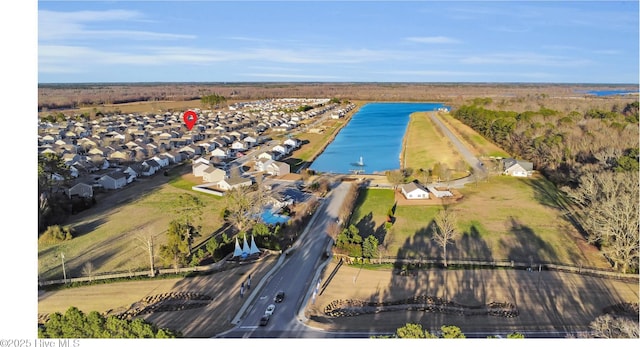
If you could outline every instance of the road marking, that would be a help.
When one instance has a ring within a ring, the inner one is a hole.
[[[241,326],[237,328],[241,329],[255,329],[259,327],[260,326]]]

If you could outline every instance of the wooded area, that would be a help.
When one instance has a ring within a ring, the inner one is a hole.
[[[638,232],[639,228],[638,209],[638,175],[639,169],[638,152],[638,101],[614,104],[609,108],[592,108],[582,111],[573,110],[566,112],[548,108],[542,102],[538,110],[520,112],[499,110],[490,98],[478,98],[459,108],[452,115],[517,157],[533,162],[535,169],[542,173],[560,189],[565,191],[574,204],[567,204],[566,208],[590,242],[600,247],[614,268],[624,273],[638,271]]]

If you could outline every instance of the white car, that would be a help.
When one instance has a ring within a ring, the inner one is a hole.
[[[274,304],[270,304],[267,308],[265,312],[265,315],[270,315],[268,316],[272,315],[275,309],[275,305]]]

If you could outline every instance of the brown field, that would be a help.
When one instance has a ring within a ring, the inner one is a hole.
[[[493,84],[453,83],[272,83],[220,83],[200,84],[178,83],[134,84],[120,85],[39,85],[38,90],[38,109],[41,114],[63,111],[67,114],[80,113],[80,107],[90,113],[94,108],[105,107],[117,108],[125,112],[150,112],[154,110],[181,110],[192,107],[202,107],[198,99],[202,96],[215,93],[225,97],[229,103],[268,98],[301,97],[333,97],[355,101],[426,101],[443,102],[454,107],[478,97],[489,97],[495,101],[489,108],[507,109],[519,112],[530,110],[537,110],[542,106],[568,112],[572,110],[584,111],[596,107],[603,107],[609,109],[615,104],[637,101],[637,95],[609,98],[587,96],[575,93],[575,90],[594,88],[593,86],[553,84]],[[636,85],[598,86],[604,89],[637,88]]]

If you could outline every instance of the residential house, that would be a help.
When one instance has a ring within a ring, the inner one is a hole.
[[[517,177],[528,177],[532,175],[533,171],[533,163],[527,161],[517,160],[513,158],[504,159],[504,169],[503,174],[512,176]]]
[[[225,179],[227,176],[225,171],[221,169],[217,168],[213,166],[209,166],[209,167],[205,169],[202,177],[204,182],[208,182],[212,183],[219,182]]]
[[[274,160],[274,157],[272,152],[270,151],[265,151],[267,152],[260,153],[257,157],[258,160],[263,159]]]
[[[245,151],[247,148],[245,143],[237,140],[233,142],[231,146],[231,149],[237,151]]]
[[[77,183],[77,184],[70,188],[69,187],[68,193],[69,199],[73,196],[77,196],[85,198],[89,198],[93,197],[93,190],[92,186],[84,183]]]
[[[295,138],[287,138],[289,139],[285,140],[283,144],[291,146],[291,148],[296,149],[300,147],[301,143],[301,141]]]
[[[158,172],[161,168],[160,164],[156,161],[152,159],[151,159],[144,161],[142,164],[143,170],[142,175],[145,176],[150,176]]]
[[[266,167],[266,172],[274,176],[281,176],[286,175],[290,173],[290,168],[289,164],[283,162],[273,161]]]
[[[268,158],[261,157],[259,156],[254,165],[255,171],[262,172],[266,172],[268,167],[273,161],[272,159]]]
[[[226,151],[220,148],[217,148],[210,152],[211,156],[212,157],[216,157],[220,159],[224,159],[228,157],[228,155]]]
[[[222,190],[226,190],[225,191],[246,186],[251,186],[253,181],[249,178],[239,177],[234,177],[232,178],[226,178],[218,182],[217,187]]]
[[[150,159],[157,161],[161,168],[167,167],[170,163],[168,158],[167,157],[159,156],[155,156]]]
[[[405,184],[401,185],[401,191],[405,198],[410,200],[423,199],[429,199],[429,191],[423,187],[414,182],[412,182]]]
[[[250,136],[246,136],[242,141],[245,143],[246,147],[247,148],[251,148],[255,146],[257,142],[257,141],[254,137]]]
[[[136,164],[129,165],[123,172],[128,175],[127,178],[127,183],[131,183],[132,182],[137,178],[141,176],[144,169],[140,163],[136,163]]]
[[[209,161],[205,162],[207,163],[203,162],[196,161],[192,166],[192,172],[195,177],[203,177],[206,170],[210,167],[212,167],[209,163]]]
[[[290,152],[288,152],[286,147],[282,145],[277,145],[273,147],[272,151],[281,153],[282,156],[287,154]]]
[[[104,189],[112,190],[119,189],[123,187],[127,184],[127,175],[120,171],[116,171],[103,175],[98,181]]]

